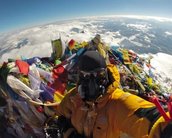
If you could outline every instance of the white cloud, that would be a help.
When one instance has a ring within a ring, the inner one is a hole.
[[[138,19],[151,20],[149,19],[153,20],[151,19],[156,20],[160,22],[172,22],[172,19],[170,18],[161,17],[153,16],[148,16],[134,15],[111,15],[107,16],[101,16],[104,17],[120,17],[129,18]]]
[[[167,32],[164,33],[168,36],[172,36],[172,32],[165,31]]]
[[[127,24],[127,27],[136,29],[140,31],[146,32],[150,30],[152,27],[150,25],[144,24]]]
[[[18,58],[21,56],[28,58],[36,56],[45,57],[45,56],[49,57],[50,56],[52,51],[51,46],[51,41],[60,37],[67,43],[70,39],[74,39],[79,42],[84,41],[88,41],[92,39],[95,35],[95,34],[99,32],[98,28],[98,25],[96,25],[94,20],[89,20],[89,18],[87,22],[77,21],[78,20],[67,22],[66,22],[59,24],[50,24],[42,26],[39,26],[23,30],[19,32],[14,33],[11,35],[5,35],[4,39],[3,40],[3,45],[1,45],[1,50],[6,49],[11,49],[7,51],[7,52],[3,54],[0,60],[0,63],[4,62],[2,61],[7,61],[8,58]],[[142,47],[142,44],[134,41],[136,39],[137,35],[137,34],[132,36],[128,38],[121,35],[119,31],[113,32],[110,32],[110,31],[100,35],[102,36],[104,42],[109,45],[116,45],[121,44],[119,43],[125,39],[126,39],[130,41],[138,46]],[[168,72],[172,72],[171,68],[172,64],[167,61],[171,61],[169,57],[165,59],[163,58],[160,53],[161,60],[162,58],[164,59],[163,61],[157,60],[159,61],[157,62],[162,64],[160,68],[166,72],[166,76]],[[136,29],[147,31],[151,28],[151,25],[147,24],[127,24],[127,26]],[[17,48],[13,49],[22,39],[27,39],[28,43],[20,48]],[[145,41],[149,42],[152,41],[148,38],[150,37],[155,37],[155,35],[151,34],[146,34],[149,35],[144,37]],[[69,31],[73,28],[77,28],[81,30],[85,33],[79,33]],[[170,32],[166,32],[167,35],[171,35],[172,33]],[[127,16],[131,18],[136,18],[135,16]],[[147,18],[145,17],[140,17],[140,15],[138,18]],[[172,78],[172,75],[168,75],[169,76]],[[95,18],[99,19],[101,18],[97,17]],[[122,17],[120,16],[114,16],[117,17]],[[3,38],[2,36],[1,34],[1,38]]]
[[[151,43],[151,39],[147,36],[144,36],[144,40],[149,43]]]

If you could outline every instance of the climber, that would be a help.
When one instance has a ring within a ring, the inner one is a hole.
[[[156,107],[153,103],[147,101],[135,95],[123,91],[120,87],[120,77],[117,69],[115,65],[109,64],[107,66],[104,57],[100,55],[98,51],[86,51],[81,57],[78,64],[79,69],[78,74],[78,78],[77,87],[71,90],[65,97],[60,104],[56,109],[56,113],[59,117],[58,124],[60,130],[61,136],[69,138],[81,138],[85,137],[92,138],[118,138],[125,133],[129,136],[136,138],[141,138],[145,137],[154,138],[166,138],[172,136],[172,123],[165,121],[158,111]]]

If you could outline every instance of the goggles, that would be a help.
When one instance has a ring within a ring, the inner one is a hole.
[[[107,69],[103,68],[99,69],[93,71],[87,72],[83,71],[79,71],[79,79],[80,81],[84,80],[88,80],[94,78],[96,78],[96,80],[103,79],[101,78],[106,78],[107,74]]]
[[[108,81],[107,69],[106,69],[102,68],[104,69],[95,70],[90,72],[80,71],[79,74],[78,87],[78,91],[80,95],[83,100],[88,101],[96,100],[99,96],[104,94],[105,92],[105,91]]]

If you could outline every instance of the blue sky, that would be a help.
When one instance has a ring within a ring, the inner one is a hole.
[[[156,16],[172,18],[172,0],[0,0],[0,33],[13,30],[35,25],[42,24],[55,21],[70,19],[78,17],[92,16],[111,15],[121,15],[119,14],[126,15],[141,15]]]

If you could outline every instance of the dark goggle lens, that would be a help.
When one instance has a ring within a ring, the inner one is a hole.
[[[94,79],[95,77],[97,81],[98,80],[106,77],[106,69],[104,69],[99,71],[93,72],[88,72],[80,71],[79,74],[79,79],[88,80],[94,77]]]

